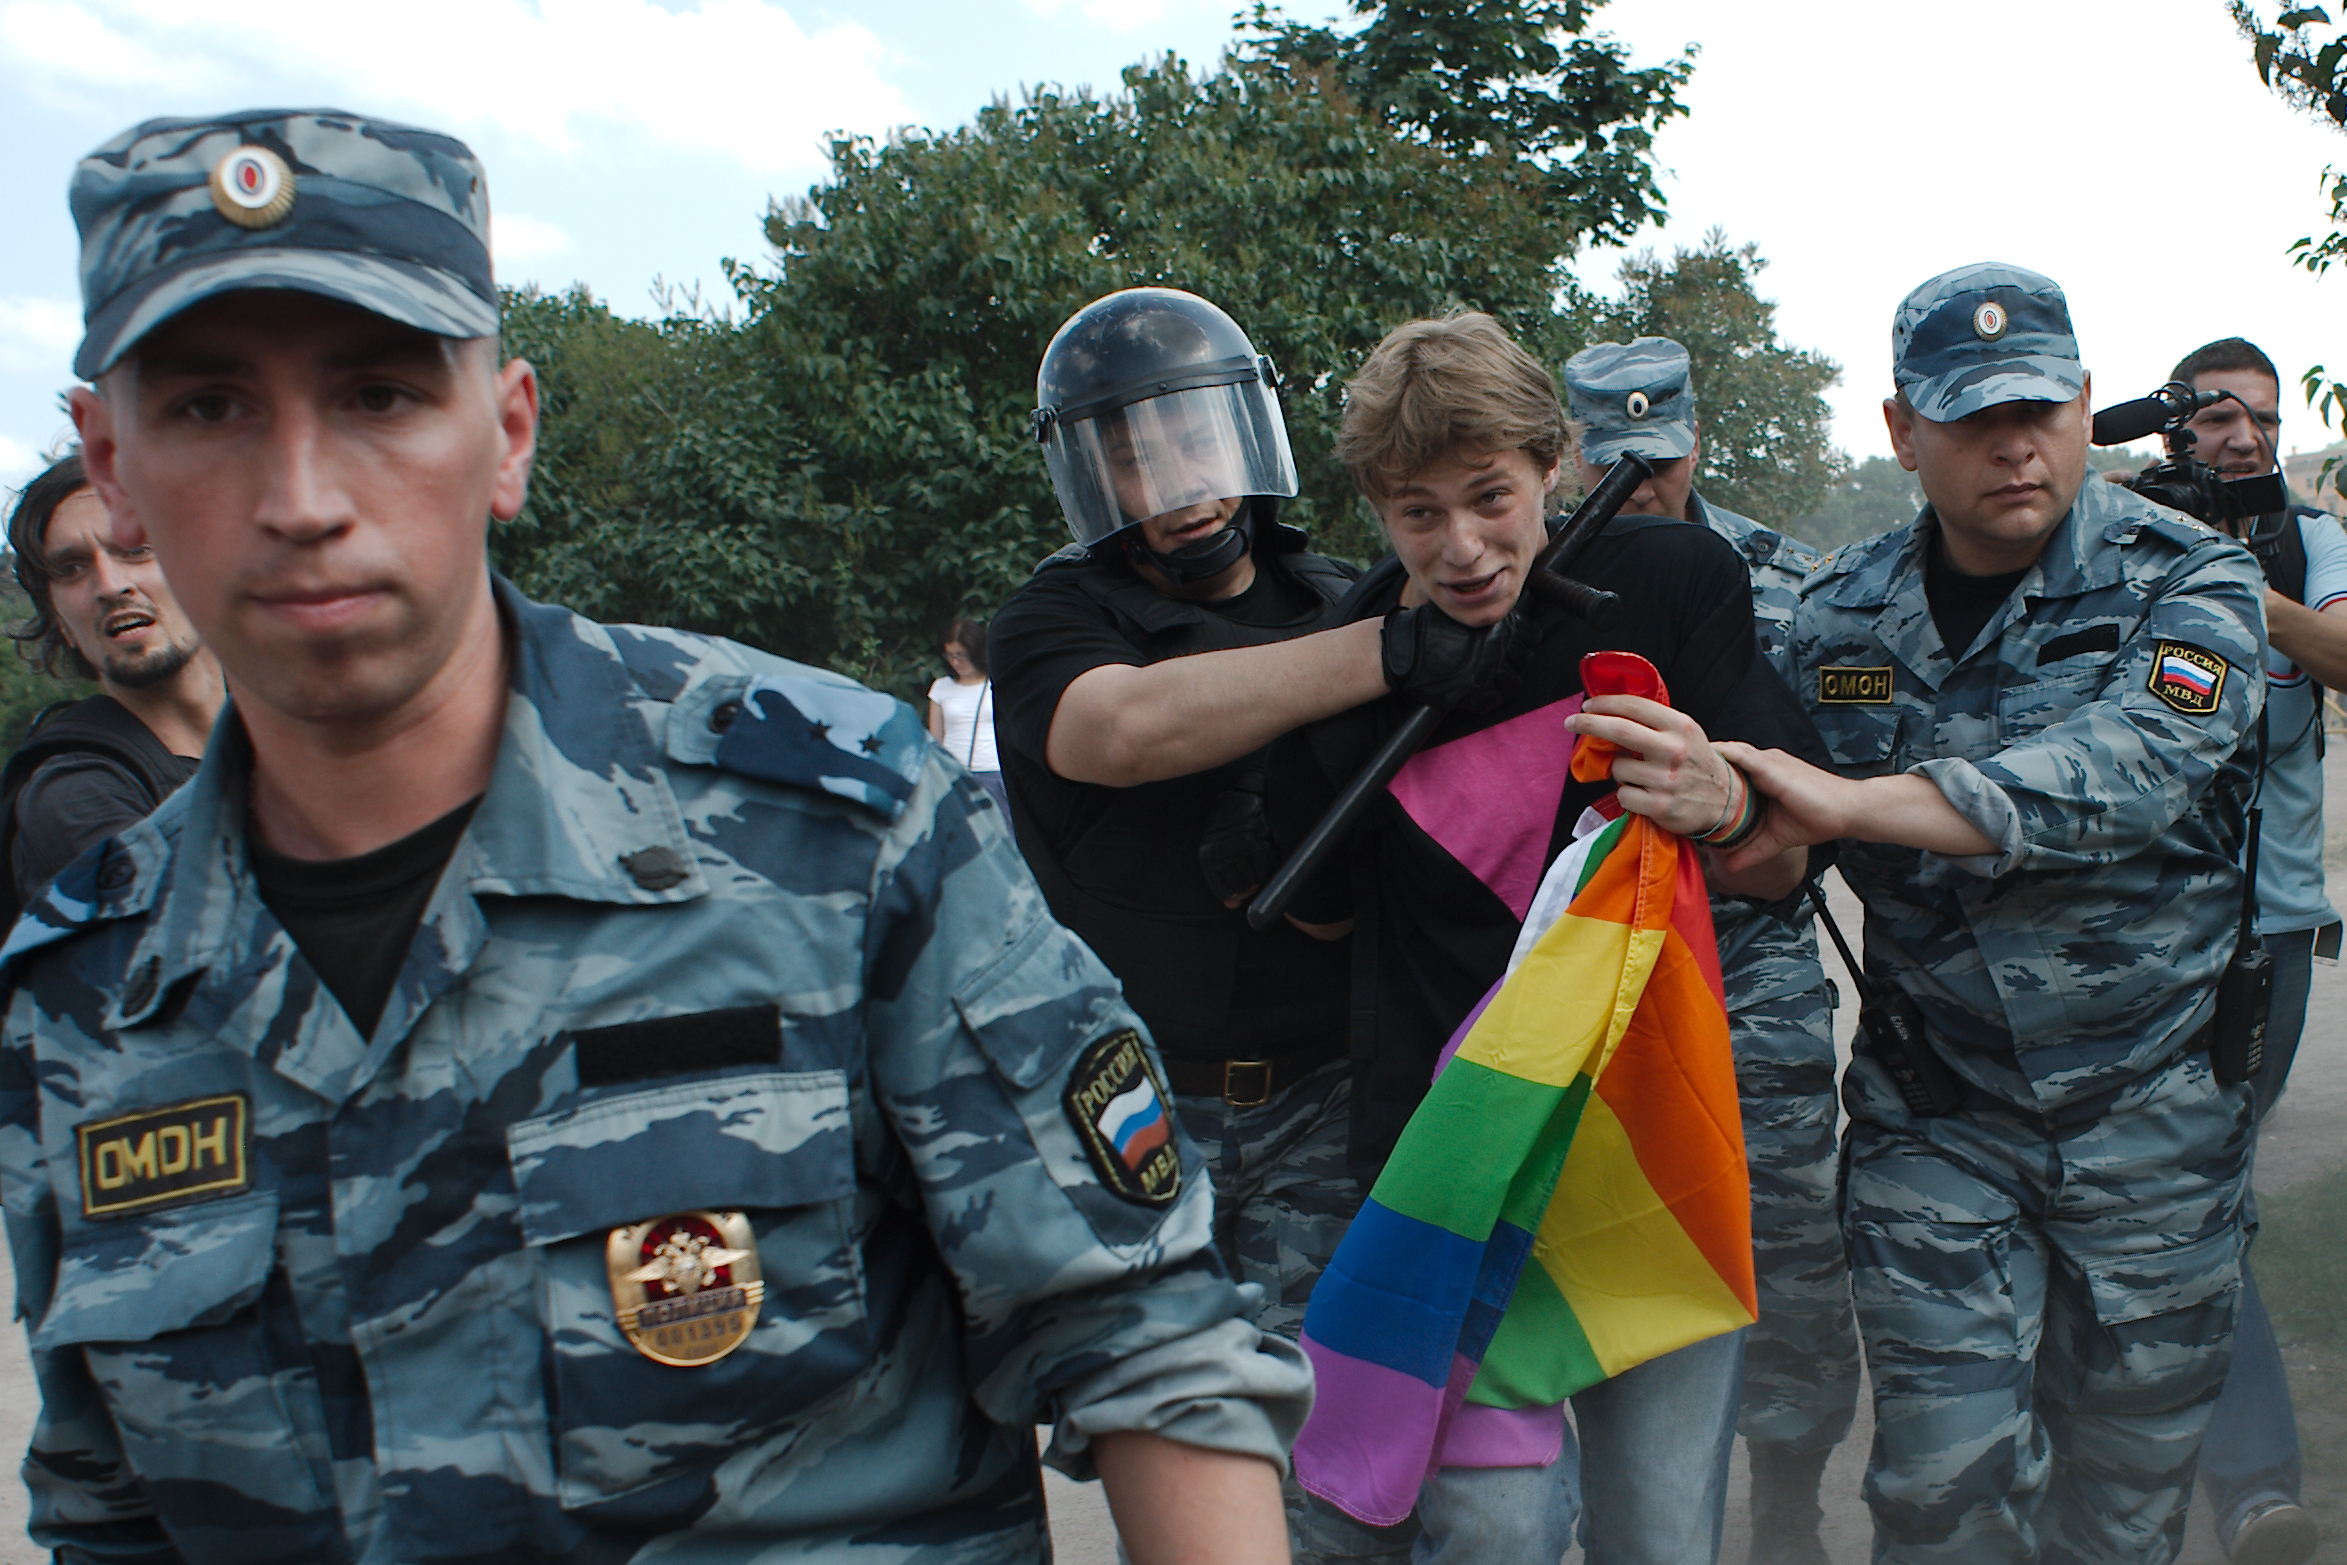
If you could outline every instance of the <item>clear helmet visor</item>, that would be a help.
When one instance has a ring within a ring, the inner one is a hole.
[[[1257,495],[1294,496],[1298,489],[1295,465],[1274,394],[1257,378],[1242,383],[1186,389],[1143,400],[1077,422],[1054,422],[1044,443],[1047,466],[1076,541],[1088,546],[1134,523],[1208,501]]]

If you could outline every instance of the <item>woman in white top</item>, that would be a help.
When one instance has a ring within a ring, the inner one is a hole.
[[[996,748],[992,686],[987,671],[985,627],[982,621],[964,617],[953,620],[940,635],[941,652],[949,672],[929,686],[928,730],[943,748],[962,763],[1007,815],[1008,807]]]

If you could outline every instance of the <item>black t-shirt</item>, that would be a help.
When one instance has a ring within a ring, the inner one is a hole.
[[[1945,560],[1941,540],[1935,535],[1927,555],[1925,582],[1927,603],[1947,657],[1953,662],[1962,660],[1980,633],[2026,574],[2028,569],[1990,575],[1970,575],[1957,570]]]
[[[389,998],[435,888],[480,800],[478,796],[406,837],[360,857],[329,861],[300,860],[273,852],[248,835],[248,849],[259,894],[362,1035],[371,1035]]]
[[[27,780],[15,803],[11,867],[19,905],[26,905],[63,869],[91,847],[148,816],[161,801],[142,778],[108,756],[86,752],[63,754],[40,765]],[[200,768],[200,758],[170,755],[167,779],[175,789]]]
[[[1582,556],[1574,575],[1623,597],[1616,629],[1600,634],[1578,617],[1544,602],[1532,608],[1542,641],[1524,678],[1492,712],[1450,714],[1355,828],[1350,856],[1341,853],[1301,891],[1290,911],[1309,922],[1336,922],[1363,912],[1354,938],[1374,940],[1376,1050],[1355,1098],[1353,1151],[1364,1172],[1381,1163],[1427,1087],[1439,1050],[1503,971],[1540,875],[1568,844],[1583,810],[1612,791],[1612,783],[1574,783],[1567,773],[1571,745],[1561,721],[1578,707],[1582,654],[1603,648],[1640,653],[1661,670],[1673,702],[1713,736],[1781,748],[1824,766],[1828,757],[1806,712],[1758,652],[1747,569],[1733,548],[1707,528],[1655,518],[1619,518]],[[1408,710],[1390,697],[1285,738],[1272,747],[1267,782],[1275,841],[1284,849],[1300,840]],[[1404,581],[1397,571],[1365,586],[1348,611],[1364,619],[1394,607]],[[1357,884],[1375,898],[1374,908],[1356,910]]]
[[[1051,772],[1044,757],[1052,721],[1068,685],[1093,668],[1114,664],[1141,666],[1215,646],[1266,645],[1320,628],[1329,606],[1278,561],[1293,550],[1258,547],[1255,581],[1245,593],[1207,604],[1174,599],[1145,584],[1113,551],[1038,571],[989,626],[989,664],[995,684],[997,743],[1020,842],[1059,918],[1088,942],[1118,976],[1164,1053],[1181,1058],[1238,1058],[1287,1054],[1341,1043],[1346,1025],[1347,962],[1344,946],[1310,940],[1288,927],[1258,934],[1209,892],[1196,857],[1201,830],[1218,797],[1260,771],[1261,756],[1253,755],[1185,777],[1124,788],[1070,781]]]

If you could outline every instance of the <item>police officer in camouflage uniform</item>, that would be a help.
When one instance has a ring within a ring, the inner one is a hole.
[[[1769,905],[1715,895],[1712,908],[1731,1023],[1749,1168],[1760,1317],[1746,1336],[1739,1431],[1747,1441],[1752,1477],[1752,1562],[1823,1565],[1818,1488],[1826,1459],[1851,1426],[1859,1384],[1858,1349],[1835,1205],[1837,1154],[1832,993],[1821,966],[1813,921],[1801,900]],[[1808,545],[1706,501],[1692,488],[1701,447],[1689,356],[1674,340],[1646,337],[1586,347],[1564,366],[1571,413],[1579,428],[1576,463],[1585,493],[1622,454],[1639,454],[1655,467],[1623,510],[1706,525],[1734,545],[1751,570],[1755,624],[1765,656],[1780,664],[1801,581],[1821,560]]]
[[[1893,444],[1929,502],[1911,526],[1839,550],[1804,587],[1786,659],[1837,763],[1831,773],[1773,754],[1737,753],[1773,804],[1755,853],[1789,841],[1848,838],[1838,864],[1866,906],[1867,1029],[1844,1089],[1851,1116],[1843,1216],[1857,1313],[1874,1385],[1876,1432],[1866,1485],[1880,1561],[2172,1561],[2180,1548],[2196,1448],[2228,1359],[2240,1270],[2250,1093],[2218,1082],[2210,1057],[2217,981],[2233,950],[2248,769],[2239,752],[2263,701],[2263,583],[2249,554],[2211,529],[2087,476],[2088,388],[2062,292],[2044,276],[1987,263],[1932,278],[1901,303],[1893,333],[1897,395],[1885,407]]]
[[[1293,1349],[1259,1333],[1211,1247],[1211,1200],[1195,1154],[1171,1128],[1160,1068],[1107,971],[1049,917],[993,806],[902,705],[837,677],[703,636],[597,624],[526,600],[486,568],[485,526],[523,505],[538,412],[530,366],[499,362],[481,168],[453,139],[344,113],[269,111],[140,125],[83,161],[74,182],[87,322],[72,410],[119,538],[150,542],[237,693],[196,777],[161,810],[71,865],[12,935],[0,1102],[0,1191],[44,1406],[26,1468],[34,1537],[66,1559],[1039,1561],[1048,1551],[1032,1426],[1051,1422],[1055,1465],[1104,1476],[1136,1560],[1284,1560],[1275,1478],[1309,1384]]]

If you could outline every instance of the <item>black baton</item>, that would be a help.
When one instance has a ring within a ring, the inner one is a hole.
[[[1318,869],[1337,840],[1347,833],[1369,800],[1390,782],[1441,720],[1441,711],[1421,705],[1413,708],[1246,909],[1251,927],[1266,931],[1279,921],[1302,882]],[[1620,458],[1534,557],[1525,588],[1578,614],[1600,631],[1610,629],[1619,616],[1619,598],[1564,575],[1652,472],[1650,463],[1631,453]]]

